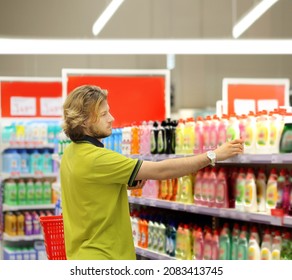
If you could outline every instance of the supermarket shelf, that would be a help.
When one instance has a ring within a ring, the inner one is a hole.
[[[2,152],[7,149],[46,149],[44,148],[54,149],[55,147],[55,145],[50,143],[46,144],[42,143],[28,142],[12,142],[10,143],[2,143],[1,148],[1,152]]]
[[[231,163],[246,164],[250,163],[257,164],[281,164],[292,163],[292,154],[288,153],[284,154],[244,154],[235,156],[227,160],[223,161],[219,161],[218,163],[227,163],[227,164]],[[154,155],[129,155],[129,157],[134,158],[138,158],[144,160],[158,161],[170,158],[177,158],[190,156],[192,155],[182,155],[168,154],[170,155],[164,154],[156,154]]]
[[[176,260],[175,258],[170,256],[166,254],[161,253],[146,249],[139,247],[135,247],[136,250],[136,254],[141,256],[144,257],[154,260]]]
[[[169,209],[173,210],[206,215],[219,217],[224,218],[244,221],[261,223],[278,226],[292,227],[292,217],[286,216],[282,217],[273,216],[263,213],[255,213],[241,212],[237,210],[233,209],[219,208],[214,208],[203,206],[199,206],[192,204],[186,204],[169,201],[149,198],[143,198],[129,196],[129,202],[135,204],[161,208]]]
[[[20,241],[28,241],[43,240],[44,238],[42,234],[36,235],[31,235],[15,236],[11,236],[5,233],[3,233],[3,241],[19,242]]]
[[[28,174],[20,173],[2,173],[1,175],[1,179],[4,180],[11,178],[15,179],[24,178],[56,178],[58,175],[58,173],[45,173],[47,174],[39,173],[26,173]]]
[[[3,204],[2,209],[4,212],[7,211],[13,211],[36,210],[49,209],[53,209],[55,208],[55,204],[44,204],[38,205],[40,204],[30,205],[17,205],[13,206],[5,204]]]

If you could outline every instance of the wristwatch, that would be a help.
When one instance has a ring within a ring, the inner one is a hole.
[[[210,160],[210,164],[211,166],[215,166],[216,158],[216,153],[213,151],[207,151],[207,156]]]

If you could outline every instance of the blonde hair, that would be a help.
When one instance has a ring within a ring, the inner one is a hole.
[[[99,87],[90,85],[84,85],[74,89],[67,97],[64,103],[63,108],[63,113],[64,121],[62,126],[65,133],[72,141],[76,141],[81,139],[84,135],[84,129],[86,120],[97,120],[97,113],[100,105],[103,101],[107,99],[108,90],[104,90]]]

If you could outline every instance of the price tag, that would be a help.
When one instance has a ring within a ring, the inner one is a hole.
[[[47,98],[40,98],[40,107],[41,105],[40,112],[41,116],[61,116],[62,114],[62,98],[49,98],[45,97]]]
[[[11,116],[36,116],[36,98],[32,97],[11,97],[10,102],[10,106]]]

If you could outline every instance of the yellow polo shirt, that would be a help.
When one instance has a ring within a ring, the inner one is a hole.
[[[116,152],[103,148],[103,145],[97,140],[87,136],[87,139],[78,143],[72,143],[66,148],[62,157],[60,169],[62,201],[62,208],[64,223],[64,231],[67,260],[80,260],[84,259],[91,260],[117,260],[136,259],[135,248],[134,248],[130,218],[127,191],[127,184],[131,185],[135,179],[137,173],[142,163],[140,160],[128,158]]]

